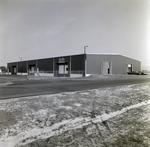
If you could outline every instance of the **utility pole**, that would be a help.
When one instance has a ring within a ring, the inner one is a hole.
[[[86,76],[87,65],[86,52],[86,47],[88,47],[88,45],[85,45],[84,48],[84,60],[85,64],[84,62],[85,66],[85,67],[84,71],[85,69],[84,73],[85,78]]]

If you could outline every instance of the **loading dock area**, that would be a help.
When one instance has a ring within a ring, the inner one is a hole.
[[[8,63],[7,66],[8,69],[11,74],[20,74],[25,75],[29,74],[37,76],[45,76],[64,77],[82,77],[93,74],[100,74],[104,75],[115,74],[126,74],[129,72],[136,71],[140,71],[141,69],[141,62],[137,60],[123,56],[119,54],[77,54],[79,55],[74,55],[57,57],[41,59],[32,60],[17,62]]]

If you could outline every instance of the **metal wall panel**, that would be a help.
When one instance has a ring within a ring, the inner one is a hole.
[[[59,66],[60,64],[64,64],[68,66],[68,72],[64,72],[67,73],[64,75],[69,76],[71,75],[69,74],[83,74],[85,69],[85,59],[84,54],[78,54],[80,55],[65,56],[52,58],[33,60],[18,62],[16,62],[8,63],[7,66],[10,72],[11,72],[16,65],[17,69],[17,72],[27,73],[27,67],[34,66],[37,68],[39,68],[39,71],[43,70],[44,71],[48,71],[53,73],[54,70],[54,76],[58,76]],[[103,68],[103,66],[102,66],[105,62],[109,62],[111,66],[110,67],[110,74],[127,74],[128,66],[128,64],[132,64],[132,70],[135,71],[140,71],[141,69],[141,62],[121,55],[115,55],[95,54],[87,54],[87,65],[86,69],[87,69],[86,73],[89,74],[102,74]]]
[[[120,55],[116,56],[118,57],[112,57],[113,61],[113,66],[112,64],[113,68],[112,67],[113,71],[113,74],[127,74],[128,66],[128,64],[132,64],[132,70],[135,71],[140,71],[141,69],[141,62],[127,57]]]
[[[22,73],[20,72],[24,73],[27,73],[27,61],[21,61],[23,62],[18,62],[18,72]]]
[[[28,66],[33,65],[37,66],[36,65],[36,60],[29,60],[28,62]]]
[[[111,64],[111,69],[112,67],[111,71],[113,71],[109,74],[113,73],[111,74],[127,74],[127,66],[128,64],[132,64],[132,70],[136,71],[140,71],[141,69],[141,62],[124,56],[120,55],[106,55],[100,54],[102,55],[94,54],[88,54],[87,57],[87,74],[102,74],[103,72],[103,63],[108,62],[112,63]]]
[[[13,66],[17,66],[17,62],[13,62],[11,63],[7,63],[7,67],[9,70],[9,72],[13,74]]]
[[[23,62],[19,61],[21,62],[17,62],[9,63],[7,65],[8,70],[9,68],[9,73],[10,71],[13,75],[13,67],[16,66],[17,72],[18,73],[19,71],[19,73],[23,72],[21,73],[26,73],[27,71],[27,61],[21,61]]]
[[[107,55],[93,54],[87,54],[87,74],[102,74],[103,67],[103,63],[106,62],[112,62],[112,60],[111,56]]]
[[[71,70],[74,71],[83,71],[84,69],[84,54],[80,54],[82,55],[75,55],[71,56]]]
[[[53,58],[48,58],[46,59],[41,59],[37,60],[37,68],[39,68],[39,71],[44,71],[53,72]]]

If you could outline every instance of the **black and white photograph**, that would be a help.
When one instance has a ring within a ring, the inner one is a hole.
[[[0,147],[150,147],[150,0],[0,0]]]

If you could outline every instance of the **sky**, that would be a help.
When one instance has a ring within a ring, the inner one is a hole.
[[[142,64],[142,68],[150,70],[150,0],[0,0],[0,66],[6,66],[8,62],[20,61],[22,56],[22,60],[28,60],[61,56],[84,53],[84,45],[88,45],[87,50],[86,48],[87,53],[118,53],[131,58],[139,60]]]

